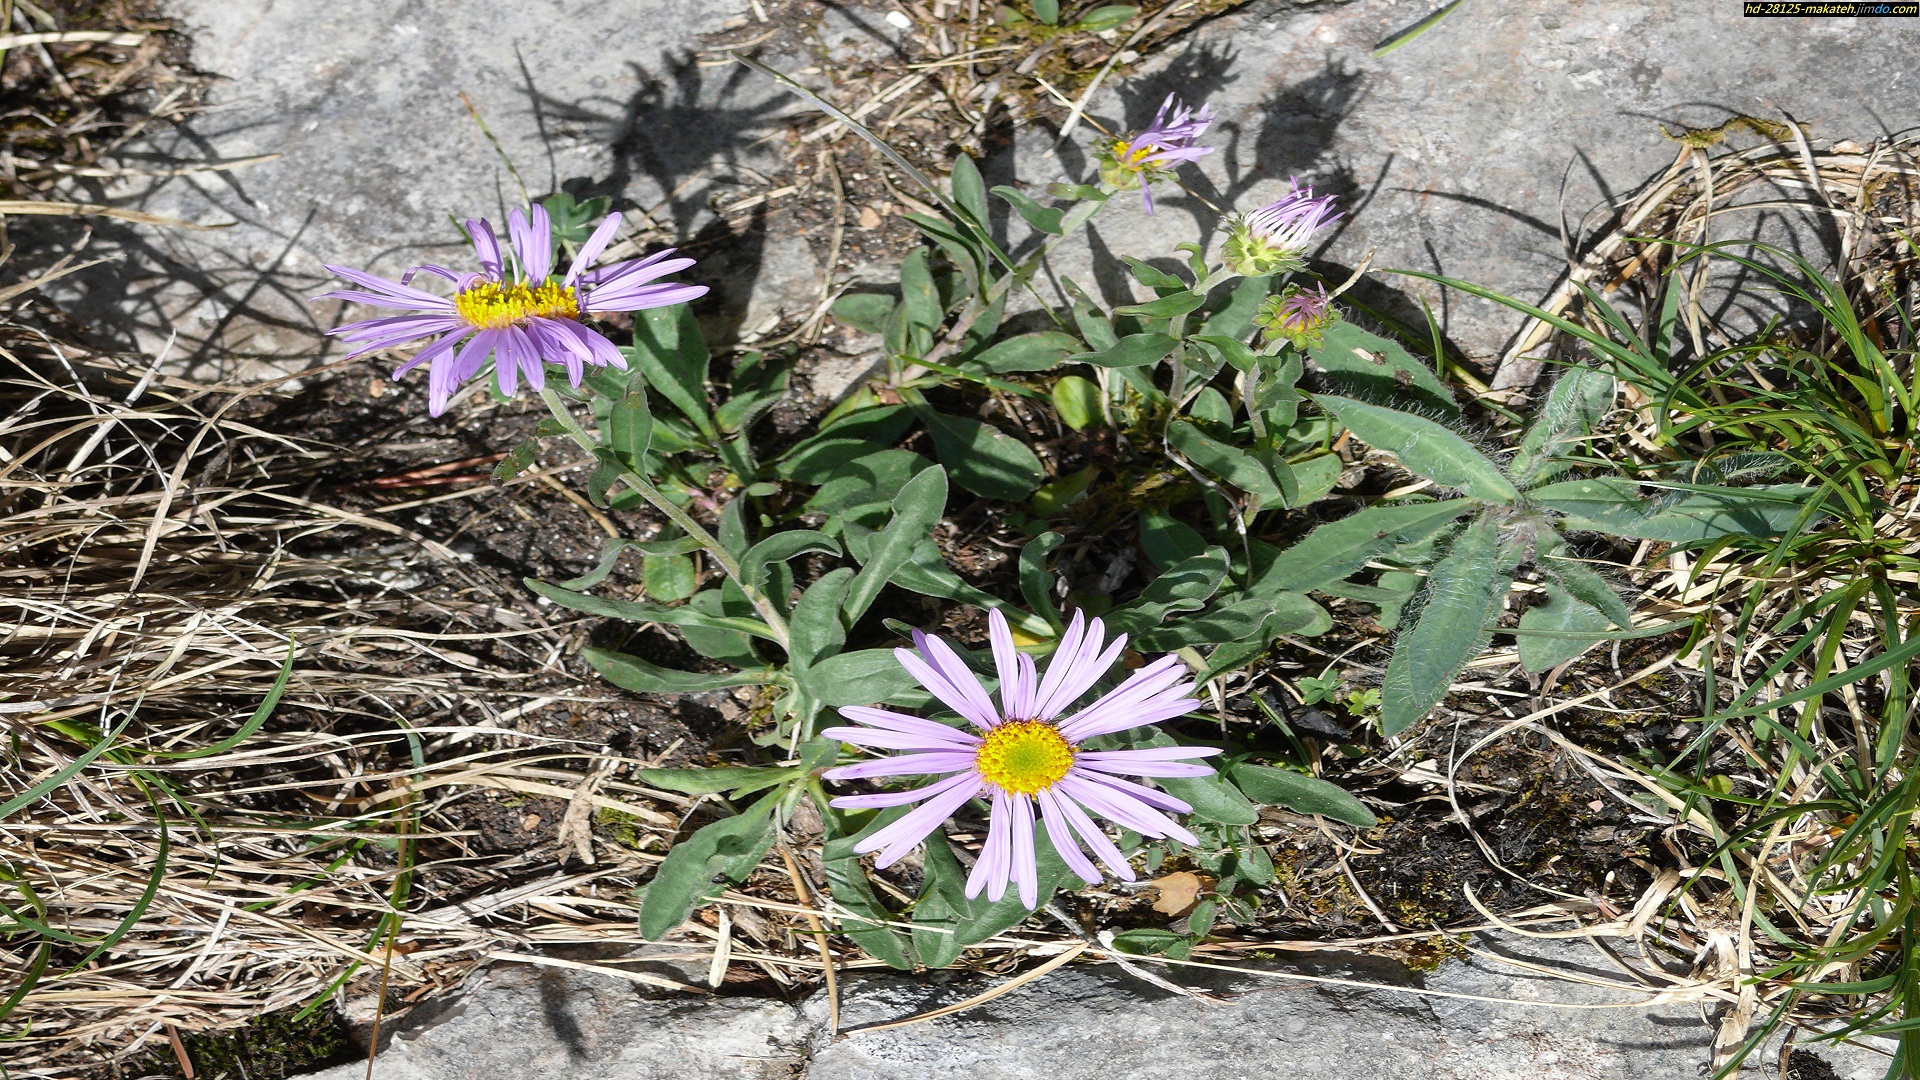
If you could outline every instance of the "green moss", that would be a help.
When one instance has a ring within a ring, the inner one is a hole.
[[[246,1077],[250,1080],[279,1080],[350,1060],[355,1054],[344,1025],[332,1009],[322,1009],[303,1019],[296,1019],[300,1009],[296,1007],[262,1015],[240,1027],[212,1032],[182,1033],[180,1038],[199,1080]],[[181,1077],[185,1075],[173,1050],[163,1040],[157,1048],[149,1051],[126,1067],[127,1075]]]

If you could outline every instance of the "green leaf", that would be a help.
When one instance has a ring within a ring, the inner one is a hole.
[[[1167,954],[1182,946],[1191,945],[1187,937],[1162,928],[1147,927],[1122,931],[1113,936],[1113,944],[1119,951],[1142,956]]]
[[[1249,453],[1209,436],[1194,424],[1180,419],[1167,424],[1166,435],[1169,445],[1199,468],[1247,493],[1254,510],[1283,506],[1286,502],[1281,486],[1267,467]]]
[[[1542,571],[1572,597],[1592,607],[1604,615],[1610,623],[1623,629],[1631,629],[1631,613],[1614,589],[1597,573],[1583,563],[1564,555],[1564,545],[1556,544],[1537,562]]]
[[[937,829],[927,838],[923,852],[924,883],[912,911],[912,946],[920,962],[930,968],[944,968],[955,962],[964,950],[955,932],[971,905],[964,895],[965,874],[952,852],[951,843],[943,829]]]
[[[917,326],[930,330],[938,327],[942,321],[943,309],[928,266],[927,249],[917,246],[904,259],[899,271],[901,284],[903,317],[908,326]]]
[[[500,461],[496,464],[491,476],[492,481],[497,484],[504,483],[518,475],[532,465],[537,449],[537,441],[529,439],[519,443]]]
[[[830,514],[849,514],[868,507],[885,507],[916,474],[934,467],[933,462],[912,451],[889,450],[865,456],[845,464],[829,479],[823,483],[803,507],[804,511]]]
[[[673,846],[646,887],[638,923],[642,938],[657,941],[686,921],[696,906],[718,894],[715,878],[743,881],[773,844],[771,815],[781,795],[774,793],[762,798],[744,813],[712,822]]]
[[[1210,339],[1244,339],[1253,328],[1252,319],[1271,291],[1271,277],[1244,277],[1235,282],[1225,305],[1206,319],[1198,332]]]
[[[1180,561],[1158,576],[1136,599],[1104,616],[1110,632],[1138,633],[1160,624],[1171,614],[1200,609],[1219,588],[1228,573],[1228,560],[1224,548],[1212,547],[1203,553]]]
[[[905,484],[891,501],[892,517],[869,548],[863,567],[850,588],[843,608],[848,627],[857,622],[897,571],[912,558],[916,546],[928,538],[944,512],[948,494],[947,476],[943,470],[936,468],[924,471]]]
[[[1371,828],[1378,824],[1376,817],[1359,799],[1332,783],[1293,771],[1242,762],[1229,767],[1228,774],[1243,793],[1258,804],[1282,806],[1297,813],[1321,815],[1360,828]]]
[[[899,932],[883,923],[897,920],[897,916],[883,905],[875,895],[859,857],[849,850],[843,857],[822,859],[830,893],[836,902],[851,914],[871,921],[843,918],[839,922],[838,931],[852,940],[867,953],[898,969],[911,970],[914,965],[905,940]],[[906,806],[889,808],[876,815],[864,832],[869,832],[889,824],[912,809]],[[836,834],[845,835],[840,827],[835,827]]]
[[[752,766],[724,766],[720,767],[671,769],[660,768],[635,770],[635,778],[642,784],[670,791],[693,795],[728,793],[730,798],[738,799],[744,795],[803,777],[806,772],[790,767]]]
[[[1188,291],[1188,285],[1186,281],[1157,267],[1140,259],[1130,256],[1123,256],[1135,279],[1161,296]],[[1116,313],[1135,313],[1124,308],[1116,309]]]
[[[803,447],[798,447],[775,464],[774,471],[777,476],[803,484],[820,485],[830,481],[846,464],[868,456],[888,452],[887,445],[858,438],[838,438],[821,440],[811,440]]]
[[[631,366],[641,372],[648,384],[677,408],[709,440],[718,434],[708,410],[706,378],[710,354],[688,305],[678,304],[634,313],[633,345],[623,350]]]
[[[1099,351],[1083,353],[1068,357],[1068,361],[1109,368],[1130,368],[1154,364],[1169,355],[1177,344],[1174,339],[1163,334],[1148,333],[1133,335],[1120,339],[1113,346]]]
[[[668,603],[684,600],[692,596],[698,587],[695,563],[688,555],[645,556],[642,561],[642,582],[646,595],[657,601]]]
[[[1435,502],[1371,506],[1340,520],[1318,526],[1307,537],[1281,553],[1256,575],[1248,593],[1265,596],[1278,592],[1302,593],[1321,589],[1358,571],[1368,562],[1401,545],[1425,539],[1473,507],[1471,500],[1460,499]]]
[[[980,496],[1007,501],[1019,501],[1029,496],[1045,477],[1044,465],[1024,443],[979,420],[930,412],[924,419],[934,442],[937,455],[948,471],[953,483]]]
[[[524,582],[532,591],[563,607],[600,617],[640,623],[651,622],[677,626],[691,625],[720,630],[730,630],[770,639],[774,636],[764,623],[749,618],[715,617],[686,606],[671,607],[647,602],[615,600],[572,591],[528,577]]]
[[[1235,826],[1253,825],[1258,821],[1258,811],[1241,793],[1217,773],[1198,777],[1157,777],[1155,782],[1170,794],[1192,805],[1192,816],[1202,821]],[[1149,739],[1131,739],[1131,745],[1138,747],[1170,747],[1178,744],[1163,732],[1155,730]]]
[[[641,471],[651,441],[653,425],[645,391],[636,387],[612,405],[608,418],[609,441],[608,447],[622,464],[635,471]]]
[[[1297,486],[1292,502],[1297,506],[1306,506],[1331,493],[1346,465],[1338,455],[1329,453],[1315,456],[1290,465]]]
[[[1143,552],[1156,569],[1163,569],[1179,561],[1203,554],[1207,546],[1198,531],[1172,517],[1166,510],[1154,507],[1142,511],[1140,518],[1140,544]]]
[[[1041,371],[1055,367],[1068,356],[1078,350],[1079,342],[1072,336],[1059,331],[1043,331],[1010,338],[987,349],[969,360],[966,365],[994,373]]]
[[[774,369],[765,366],[761,354],[751,353],[735,369],[730,396],[715,412],[715,418],[723,432],[736,433],[751,426],[759,416],[774,405],[786,394],[791,372],[784,368]]]
[[[898,302],[893,296],[879,293],[847,293],[836,299],[830,310],[834,317],[844,324],[869,333],[881,334],[886,320]]]
[[[958,206],[972,216],[975,223],[984,225],[989,220],[983,180],[972,158],[963,152],[956,155],[950,179],[950,185],[954,201]]]
[[[1114,308],[1114,314],[1169,319],[1192,312],[1205,303],[1206,297],[1192,292],[1181,292],[1144,303],[1123,306]]]
[[[1342,320],[1327,328],[1320,346],[1308,352],[1312,360],[1327,373],[1334,384],[1353,388],[1350,395],[1371,401],[1407,399],[1424,413],[1454,418],[1460,413],[1450,390],[1426,363],[1414,357],[1397,342],[1366,332],[1353,324]]]
[[[1425,603],[1414,625],[1398,637],[1382,685],[1381,735],[1393,737],[1424,717],[1446,695],[1454,678],[1491,640],[1489,625],[1509,580],[1496,564],[1499,551],[1497,527],[1483,516],[1469,525],[1431,570],[1424,591]]]
[[[1134,646],[1144,652],[1166,652],[1185,647],[1255,639],[1266,640],[1263,631],[1275,614],[1275,604],[1265,599],[1242,599],[1205,613],[1176,620],[1142,632],[1134,640]],[[1289,614],[1301,627],[1319,634],[1331,626],[1330,618],[1311,601],[1296,595]],[[1300,608],[1300,604],[1320,614],[1318,619]]]
[[[1521,617],[1517,637],[1519,657],[1523,668],[1530,672],[1543,672],[1576,658],[1601,639],[1598,635],[1608,629],[1610,619],[1598,610],[1556,588],[1548,588],[1546,604],[1529,608]],[[1593,633],[1592,637],[1570,635]]]
[[[741,668],[759,668],[766,662],[754,652],[752,636],[732,630],[719,630],[693,625],[680,625],[679,632],[688,645],[703,656]],[[692,597],[688,605],[709,616],[753,617],[753,608],[732,580],[724,580],[720,588],[703,590]]]
[[[834,708],[887,701],[916,688],[919,684],[901,664],[891,648],[875,648],[841,653],[821,660],[799,675],[803,686],[827,707]]]
[[[1421,416],[1344,397],[1313,394],[1314,400],[1346,426],[1359,440],[1375,448],[1394,454],[1404,468],[1484,502],[1507,504],[1518,498],[1518,492],[1497,465],[1461,436],[1434,421]]]
[[[789,656],[794,669],[805,670],[820,659],[837,653],[845,643],[848,629],[842,620],[842,606],[855,574],[851,567],[842,567],[831,571],[810,585],[795,603],[790,624]]]
[[[760,685],[775,681],[779,674],[772,669],[763,668],[716,675],[700,674],[665,668],[626,653],[590,647],[581,650],[580,656],[602,676],[617,686],[634,692],[670,695],[688,694],[745,685]]]
[[[1033,612],[1046,620],[1057,634],[1066,623],[1053,599],[1054,576],[1046,567],[1046,558],[1064,542],[1064,535],[1050,531],[1041,534],[1023,546],[1019,557],[1018,578],[1022,596]]]
[[[956,923],[955,944],[962,947],[981,943],[1023,922],[1031,913],[1020,901],[1018,887],[1009,881],[1006,892],[999,901],[989,902],[984,891],[969,903]],[[1044,907],[1057,889],[1069,880],[1078,881],[1055,850],[1046,829],[1036,827],[1034,841],[1037,870],[1037,905]]]
[[[1100,472],[1097,466],[1089,466],[1060,477],[1041,486],[1029,500],[1028,506],[1037,516],[1048,517],[1060,515],[1083,498]]]
[[[1056,382],[1051,393],[1052,402],[1062,422],[1075,431],[1083,430],[1103,418],[1100,402],[1101,391],[1095,383],[1076,375],[1066,375]]]
[[[1051,26],[1058,24],[1059,14],[1059,5],[1058,0],[1031,0],[1032,7],[1035,16],[1039,21]]]
[[[1236,370],[1245,372],[1254,370],[1258,365],[1260,357],[1247,345],[1234,338],[1211,335],[1195,336],[1191,340],[1215,355],[1223,365],[1230,366]]]
[[[1139,11],[1138,7],[1131,5],[1106,5],[1089,11],[1073,24],[1073,29],[1090,33],[1098,33],[1119,27],[1136,16]]]
[[[1002,185],[993,188],[992,193],[1005,201],[1036,231],[1051,235],[1059,235],[1063,233],[1062,221],[1064,214],[1061,209],[1045,207],[1029,196],[1015,188]]]
[[[766,585],[765,575],[769,566],[784,563],[805,554],[840,555],[840,544],[824,533],[812,530],[795,529],[776,533],[755,544],[740,560],[743,578],[756,589],[764,589]],[[786,597],[774,597],[776,603],[782,603]]]
[[[1623,478],[1595,478],[1558,482],[1530,490],[1529,500],[1566,515],[1565,527],[1677,544],[1693,543],[1731,535],[1771,537],[1790,529],[1817,491],[1801,485],[1761,485],[1743,488],[1701,486],[1674,492],[1661,499],[1642,499],[1636,484]]]
[[[1588,435],[1611,405],[1615,391],[1613,375],[1584,366],[1575,366],[1568,369],[1557,379],[1509,465],[1508,471],[1522,487],[1528,487],[1565,471],[1570,465],[1558,458]]]

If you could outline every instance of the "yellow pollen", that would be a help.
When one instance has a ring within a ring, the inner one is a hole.
[[[577,319],[579,314],[578,298],[573,288],[549,281],[534,285],[516,283],[505,285],[490,282],[478,284],[456,295],[454,302],[457,314],[472,326],[483,329],[500,329],[533,317]]]
[[[1035,720],[1017,720],[1003,723],[986,734],[976,756],[976,768],[984,779],[1009,793],[1028,795],[1051,787],[1066,775],[1074,760],[1074,750],[1051,723]]]
[[[1110,152],[1118,164],[1137,170],[1145,158],[1157,149],[1152,143],[1142,143],[1136,147],[1128,140],[1116,140]]]

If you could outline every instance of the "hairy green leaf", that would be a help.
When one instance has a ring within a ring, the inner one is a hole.
[[[1605,632],[1609,624],[1608,616],[1557,588],[1548,588],[1546,604],[1529,608],[1521,617],[1517,637],[1519,658],[1524,669],[1530,672],[1544,672],[1577,657],[1602,638],[1569,635]]]
[[[652,387],[678,409],[707,439],[716,436],[716,426],[708,411],[706,380],[710,354],[690,309],[684,303],[668,307],[647,309],[634,314],[633,345],[623,351],[632,367],[638,370]]]
[[[1801,485],[1761,485],[1743,488],[1702,486],[1673,492],[1659,499],[1642,498],[1635,482],[1622,478],[1605,477],[1557,482],[1534,489],[1527,494],[1531,501],[1566,515],[1566,528],[1611,533],[1620,536],[1679,544],[1693,543],[1731,535],[1771,537],[1790,529],[1817,491]]]
[[[1041,371],[1051,369],[1077,350],[1080,343],[1071,335],[1058,331],[1042,331],[1017,336],[998,343],[971,358],[967,364],[994,373]]]
[[[1009,501],[1018,501],[1028,497],[1045,477],[1044,465],[1024,443],[979,420],[930,412],[925,419],[939,459],[946,466],[954,484],[981,496]]]
[[[773,844],[772,812],[779,799],[778,792],[762,798],[743,813],[710,823],[673,846],[646,887],[639,919],[639,932],[644,939],[657,941],[686,921],[696,906],[718,894],[717,878],[733,881],[743,881]]]
[[[1070,356],[1066,360],[1100,367],[1119,368],[1141,367],[1156,363],[1171,353],[1176,344],[1173,338],[1157,333],[1143,333],[1122,338],[1109,348]]]
[[[1369,561],[1401,545],[1428,538],[1474,506],[1470,500],[1459,499],[1435,502],[1371,506],[1340,520],[1318,526],[1305,538],[1276,556],[1256,574],[1248,592],[1263,596],[1281,592],[1303,593],[1323,588],[1358,571]]]
[[[1569,368],[1555,382],[1509,466],[1509,473],[1522,487],[1529,487],[1564,472],[1571,465],[1558,458],[1588,435],[1610,406],[1614,395],[1613,375],[1581,365]]]
[[[900,567],[910,560],[916,547],[926,540],[944,512],[948,494],[947,478],[944,471],[936,467],[922,472],[904,485],[891,502],[893,512],[890,521],[870,545],[864,565],[849,590],[844,606],[847,624],[851,626],[858,621]]]
[[[992,193],[1005,201],[1036,231],[1051,235],[1062,235],[1062,221],[1064,214],[1061,209],[1045,207],[1029,196],[1015,188],[1003,185],[992,188]]]
[[[1313,361],[1325,371],[1334,384],[1352,388],[1353,395],[1372,401],[1407,399],[1423,412],[1454,418],[1460,413],[1451,392],[1426,363],[1412,356],[1398,343],[1361,329],[1343,320],[1325,329],[1321,345],[1308,353]]]
[[[1375,448],[1394,454],[1404,468],[1484,502],[1507,504],[1514,501],[1519,493],[1494,462],[1457,433],[1426,417],[1349,398],[1327,395],[1313,395],[1314,400],[1336,417],[1359,440]]]
[[[1446,694],[1455,676],[1491,641],[1489,626],[1509,579],[1498,568],[1499,545],[1497,529],[1491,521],[1481,517],[1460,533],[1447,553],[1432,568],[1424,591],[1425,603],[1414,625],[1398,637],[1383,680],[1380,728],[1383,736],[1395,736],[1426,715]]]

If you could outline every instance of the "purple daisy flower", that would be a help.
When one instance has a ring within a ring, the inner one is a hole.
[[[1303,268],[1306,250],[1317,233],[1342,217],[1335,209],[1335,195],[1315,196],[1311,186],[1303,188],[1292,178],[1288,194],[1259,209],[1239,216],[1230,225],[1223,256],[1228,266],[1236,272],[1248,276],[1265,276]]]
[[[407,314],[349,323],[327,331],[357,345],[347,359],[423,338],[438,338],[394,371],[395,380],[422,363],[430,364],[430,414],[440,416],[455,389],[494,358],[500,391],[513,395],[522,376],[535,391],[545,387],[545,363],[564,364],[571,385],[579,387],[587,366],[627,367],[617,347],[580,321],[585,315],[635,311],[687,302],[705,294],[708,287],[656,281],[693,265],[694,259],[670,259],[673,249],[595,269],[587,268],[612,240],[622,218],[610,214],[581,247],[562,278],[553,278],[555,245],[548,211],[535,204],[528,214],[511,210],[508,219],[510,250],[504,252],[490,221],[470,218],[465,224],[481,269],[463,274],[432,264],[414,266],[398,282],[352,268],[327,265],[326,270],[362,288],[331,291],[316,297],[405,310]],[[423,271],[454,283],[451,299],[411,286],[412,279]]]
[[[1087,811],[1140,834],[1195,843],[1196,837],[1165,814],[1191,812],[1190,804],[1122,776],[1179,777],[1209,775],[1214,769],[1186,761],[1218,753],[1217,748],[1184,746],[1112,751],[1082,750],[1084,740],[1172,719],[1197,706],[1184,664],[1171,654],[1141,668],[1117,688],[1063,720],[1057,719],[1105,674],[1126,644],[1124,633],[1107,645],[1101,620],[1086,621],[1076,612],[1042,678],[1030,657],[1017,652],[1006,619],[996,609],[989,616],[992,649],[1000,679],[1000,704],[997,709],[962,659],[942,640],[914,632],[915,651],[896,649],[899,660],[934,696],[979,728],[978,734],[932,721],[872,707],[843,707],[840,715],[862,726],[830,728],[822,734],[859,746],[908,752],[827,771],[828,780],[920,775],[945,777],[926,786],[897,792],[836,797],[831,805],[848,809],[923,804],[857,843],[857,852],[880,851],[876,866],[884,868],[909,853],[968,800],[980,795],[991,800],[989,833],[967,881],[965,896],[1000,900],[1011,879],[1029,910],[1039,902],[1034,838],[1037,819],[1068,866],[1090,885],[1101,881],[1101,873],[1079,845],[1082,839],[1121,880],[1135,880],[1133,868]]]
[[[1212,152],[1213,148],[1192,145],[1217,116],[1210,105],[1196,111],[1179,101],[1176,95],[1169,94],[1148,127],[1131,138],[1117,140],[1101,152],[1101,179],[1121,190],[1139,184],[1147,213],[1154,210],[1149,183],[1182,162],[1192,161]]]

